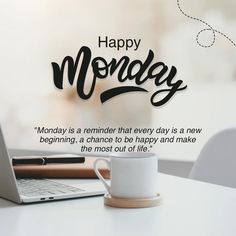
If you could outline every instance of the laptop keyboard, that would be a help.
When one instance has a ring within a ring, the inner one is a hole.
[[[83,192],[84,190],[74,187],[56,182],[50,180],[44,179],[17,179],[18,188],[20,194],[28,197],[41,196],[53,196],[65,194],[67,195],[75,193]]]

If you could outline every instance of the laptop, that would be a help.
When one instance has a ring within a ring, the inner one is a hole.
[[[69,181],[45,179],[16,179],[15,175],[5,142],[2,130],[0,125],[0,197],[7,199],[19,204],[50,201],[69,199],[91,196],[102,195],[106,192],[102,184],[98,181],[83,180],[83,183],[79,184],[76,181]],[[71,184],[67,184],[68,182],[72,182]],[[77,183],[72,184],[73,182]]]

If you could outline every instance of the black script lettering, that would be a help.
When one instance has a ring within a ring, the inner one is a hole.
[[[62,89],[63,89],[63,81],[64,71],[66,63],[67,63],[68,67],[68,78],[70,85],[73,85],[74,80],[79,61],[82,54],[83,52],[83,58],[81,68],[78,76],[77,85],[77,92],[79,96],[83,99],[87,99],[90,98],[93,93],[95,86],[96,81],[94,78],[93,80],[91,88],[88,94],[84,93],[85,80],[87,72],[91,57],[91,50],[87,47],[83,46],[85,47],[81,47],[80,51],[79,51],[77,56],[75,62],[74,62],[73,58],[69,56],[65,57],[62,63],[61,68],[56,62],[52,62],[52,64],[54,75],[54,83],[57,88]]]
[[[183,90],[187,88],[187,86],[181,87],[180,86],[182,83],[182,81],[180,80],[178,81],[174,84],[172,86],[170,89],[163,89],[155,92],[151,97],[151,102],[153,106],[161,106],[163,105],[170,100],[173,95],[178,91]],[[156,96],[162,93],[167,93],[167,95],[161,99],[157,101],[155,101]]]
[[[108,75],[109,71],[109,67],[105,59],[101,57],[96,57],[92,62],[92,66],[94,75],[95,75],[99,78],[106,78]],[[105,65],[102,67],[100,66],[99,68],[99,61],[103,63]],[[105,71],[105,73],[103,74],[100,73],[100,71]]]
[[[114,75],[113,74],[121,64],[121,67],[118,73],[118,80],[121,82],[125,81],[128,78],[122,78],[123,75],[125,70],[126,69],[128,65],[130,60],[129,57],[125,56],[123,56],[118,62],[113,58],[110,63],[109,65],[110,67],[110,75]],[[123,61],[123,65],[122,63]]]
[[[76,87],[78,96],[83,99],[89,99],[92,95],[94,91],[97,79],[104,79],[114,74],[118,69],[118,81],[123,83],[127,80],[133,80],[136,86],[122,86],[109,89],[101,93],[100,98],[102,103],[103,103],[115,96],[129,92],[149,92],[140,86],[148,80],[154,80],[154,86],[159,87],[165,84],[165,89],[158,89],[151,97],[151,104],[154,106],[161,106],[170,100],[176,92],[187,88],[187,86],[181,87],[183,81],[178,79],[175,83],[173,80],[177,72],[177,70],[173,65],[168,74],[168,67],[162,62],[158,62],[151,65],[154,55],[153,51],[149,50],[148,56],[144,62],[137,60],[131,62],[128,56],[124,56],[118,61],[113,57],[109,64],[103,57],[95,57],[91,62],[91,56],[92,54],[90,48],[83,46],[79,51],[75,60],[75,62],[71,56],[66,56],[62,62],[60,67],[56,62],[52,62],[54,81],[55,86],[59,89],[63,89],[64,70],[67,63],[68,74],[67,74],[70,85],[73,85],[77,69],[79,70]],[[86,95],[85,90],[86,76],[90,62],[93,70],[93,76],[89,91]],[[80,68],[78,68],[78,64],[81,59],[82,61]],[[135,73],[134,71],[135,65],[139,67]],[[143,75],[147,70],[146,76]],[[166,72],[167,76],[165,77]]]
[[[120,87],[114,88],[107,90],[102,93],[101,92],[100,98],[102,103],[106,102],[108,100],[113,97],[124,93],[131,92],[149,92],[143,88],[132,86],[122,86]]]

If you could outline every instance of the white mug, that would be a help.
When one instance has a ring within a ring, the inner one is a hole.
[[[112,196],[120,198],[149,198],[157,196],[157,180],[158,160],[156,155],[151,153],[114,153],[110,155],[110,161],[106,159],[102,158],[98,158],[94,163],[94,169],[98,177],[103,183],[109,194]],[[102,176],[99,171],[97,165],[100,160],[106,162],[111,172],[111,181],[110,186]]]

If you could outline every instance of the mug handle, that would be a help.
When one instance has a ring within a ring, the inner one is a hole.
[[[109,169],[111,169],[110,166],[110,161],[106,160],[108,159],[101,158],[97,158],[99,159],[96,159],[93,166],[94,168],[94,170],[98,178],[101,180],[108,192],[109,194],[110,192],[110,188],[111,188],[110,186],[103,177],[99,171],[97,165],[99,161],[103,161],[108,165]]]

